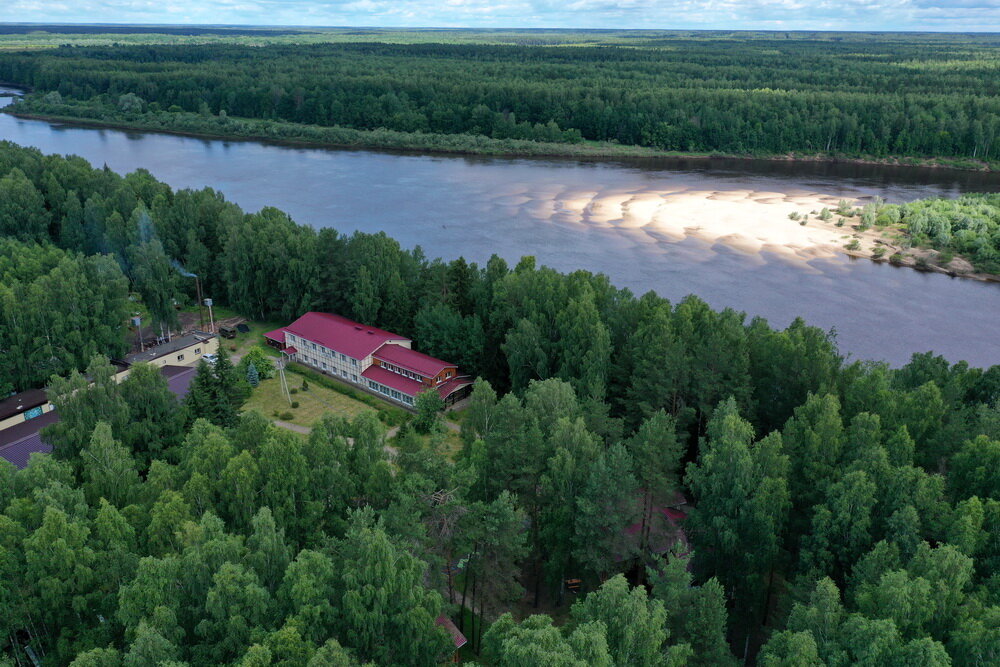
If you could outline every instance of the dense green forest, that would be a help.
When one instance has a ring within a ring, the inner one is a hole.
[[[0,79],[34,89],[23,111],[68,114],[114,122],[138,121],[147,113],[164,129],[172,129],[168,111],[361,130],[386,130],[423,135],[457,135],[571,144],[586,140],[675,151],[768,155],[789,153],[884,157],[947,158],[987,162],[1000,157],[1000,79],[997,75],[999,43],[983,37],[931,35],[877,40],[871,35],[772,35],[640,33],[471,34],[482,42],[465,42],[463,32],[415,32],[413,36],[356,31],[350,41],[315,43],[322,35],[287,36],[307,43],[265,43],[256,47],[229,43],[84,46],[0,53]],[[173,129],[193,131],[179,116]],[[441,38],[442,43],[397,41]]]
[[[969,194],[953,199],[925,199],[899,205],[884,206],[874,217],[874,224],[898,227],[904,230],[910,242],[915,245],[926,245],[951,253],[956,253],[969,257],[978,270],[1000,275],[1000,194]]]
[[[694,296],[673,304],[651,293],[638,297],[587,271],[562,274],[524,259],[512,268],[496,256],[484,266],[429,258],[380,234],[340,234],[299,225],[274,208],[248,215],[213,191],[173,191],[142,170],[124,177],[81,161],[0,143],[0,299],[0,359],[19,358],[0,379],[16,389],[46,383],[63,420],[47,432],[54,449],[19,472],[0,462],[0,646],[10,662],[78,665],[273,665],[436,664],[451,655],[450,638],[433,622],[442,611],[459,620],[475,659],[487,665],[726,665],[749,656],[764,665],[988,665],[1000,658],[1000,365],[984,371],[922,353],[902,368],[842,359],[831,336],[798,320],[782,332],[730,310],[714,311]],[[223,353],[214,368],[202,364],[186,403],[177,405],[159,372],[139,365],[120,386],[105,359],[121,350],[130,295],[165,323],[194,290],[174,264],[200,275],[206,293],[250,317],[288,320],[309,309],[334,311],[414,337],[422,351],[454,359],[479,379],[462,421],[462,450],[446,454],[438,419],[416,419],[390,441],[373,412],[346,421],[331,414],[307,437],[277,428],[259,413],[239,414],[246,384]],[[679,491],[690,500],[684,542],[658,557],[652,551],[654,517]],[[584,580],[580,596],[565,591],[567,578]]]

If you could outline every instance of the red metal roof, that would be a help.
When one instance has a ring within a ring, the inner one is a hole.
[[[403,376],[378,366],[372,365],[362,373],[362,377],[369,379],[413,397],[421,392],[432,388],[420,382]],[[463,376],[444,383],[435,388],[443,400],[462,387],[472,384],[472,380],[468,376]]]
[[[452,638],[456,649],[460,648],[466,644],[468,640],[447,615],[442,614],[436,619],[435,624],[445,628]]]
[[[373,365],[363,371],[362,376],[369,379],[413,397],[419,393],[430,388],[422,383],[387,370],[378,366]]]
[[[265,333],[264,336],[266,338],[278,342],[284,345],[285,339],[285,328],[281,328]]]
[[[289,346],[282,349],[281,352],[285,354],[292,355],[297,353],[297,348]]]
[[[450,367],[454,368],[456,365],[441,360],[402,346],[390,343],[384,345],[375,352],[374,357],[381,360],[394,364],[428,378],[436,377],[443,370]]]
[[[388,341],[410,341],[405,337],[373,327],[363,325],[338,315],[318,312],[308,312],[283,329],[286,334],[291,333],[310,341],[360,360],[370,355]]]
[[[450,395],[456,391],[473,383],[471,377],[467,376],[462,376],[460,377],[453,378],[438,386],[437,389],[442,399],[446,399]]]

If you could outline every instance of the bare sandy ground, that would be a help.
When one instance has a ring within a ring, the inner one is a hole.
[[[891,229],[857,230],[858,217],[843,217],[835,212],[842,199],[853,207],[862,207],[871,197],[860,192],[833,194],[803,190],[771,191],[742,188],[710,190],[683,183],[674,184],[668,189],[619,190],[612,188],[599,191],[574,189],[570,186],[525,184],[510,184],[505,191],[492,193],[494,201],[520,213],[527,213],[540,221],[602,229],[616,229],[633,242],[654,244],[696,238],[711,246],[720,244],[754,256],[766,252],[807,268],[810,260],[846,254],[885,261],[894,256],[897,263],[914,266],[922,257],[921,266],[928,269],[980,278],[964,260],[957,258],[945,267],[935,266],[935,251],[901,248]],[[831,212],[829,220],[821,220],[817,215],[825,208]],[[792,212],[805,217],[805,222],[789,219]]]
[[[636,242],[660,243],[694,237],[711,244],[719,243],[752,254],[770,250],[792,260],[803,261],[843,253],[853,231],[847,226],[840,228],[812,219],[804,226],[788,218],[790,213],[835,208],[842,197],[807,191],[771,192],[748,189],[716,190],[695,189],[682,185],[669,190],[615,191],[578,191],[556,188],[537,188],[525,183],[523,187],[496,194],[496,201],[540,220],[572,225],[621,230]]]

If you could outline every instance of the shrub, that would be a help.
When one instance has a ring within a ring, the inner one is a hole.
[[[297,390],[299,389],[294,387],[289,389],[289,393],[295,395],[293,394],[297,394],[299,390]]]
[[[276,369],[273,357],[265,350],[260,346],[255,345],[249,348],[240,361],[239,366],[243,370],[243,374],[247,374],[250,364],[254,365],[257,369],[260,379],[268,379],[274,377],[276,373]]]
[[[288,411],[281,413],[280,418],[285,421],[289,421],[293,419],[294,417],[293,413],[292,413]]]
[[[301,389],[303,392],[308,391],[309,387],[307,380],[304,378],[302,382]]]
[[[886,247],[878,246],[873,251],[873,258],[879,259],[883,257],[886,252]]]
[[[298,401],[293,401],[291,404],[291,408],[293,409],[297,409],[299,406],[300,405]]]
[[[901,252],[897,252],[890,256],[889,260],[891,264],[898,265],[903,264],[905,257]]]
[[[846,250],[855,251],[860,249],[860,241],[857,239],[853,239],[845,246]]]
[[[845,219],[841,218],[835,223],[837,227],[843,227],[845,223]]]

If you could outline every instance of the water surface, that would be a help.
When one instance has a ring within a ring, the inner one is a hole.
[[[1000,363],[1000,286],[838,256],[794,263],[776,252],[745,253],[721,243],[711,244],[691,238],[676,243],[657,234],[654,229],[610,223],[597,224],[585,214],[597,203],[683,190],[821,193],[844,198],[880,196],[894,203],[928,196],[999,190],[997,174],[865,165],[681,159],[603,162],[574,160],[449,157],[352,150],[307,149],[251,142],[206,140],[168,135],[88,128],[17,119],[0,113],[0,138],[51,153],[75,154],[123,173],[142,167],[175,188],[214,187],[249,211],[276,205],[302,223],[346,231],[385,231],[406,246],[421,245],[428,255],[484,262],[494,252],[514,263],[522,255],[535,255],[539,262],[564,271],[583,269],[606,273],[616,285],[641,293],[651,289],[675,301],[693,292],[716,308],[729,307],[767,318],[774,326],[785,327],[796,315],[823,329],[835,329],[841,349],[854,357],[904,363],[913,352],[932,350],[954,361],[963,359],[980,366]]]

